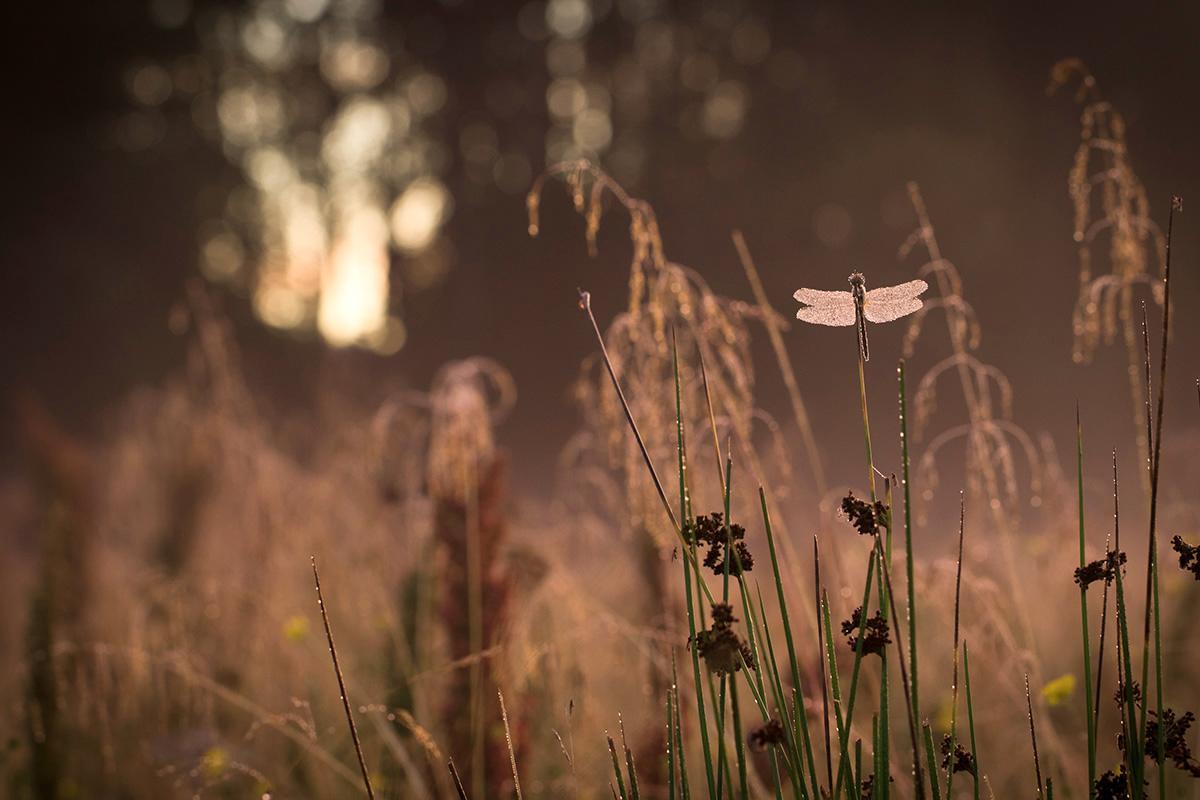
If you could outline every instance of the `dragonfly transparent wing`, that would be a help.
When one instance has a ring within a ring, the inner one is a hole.
[[[797,318],[810,323],[831,326],[847,326],[854,325],[856,320],[854,297],[848,292],[840,291],[825,291],[809,289],[798,289],[793,297],[804,305],[797,311]]]
[[[891,287],[881,287],[868,291],[865,296],[864,307],[864,314],[868,320],[874,323],[890,322],[920,310],[922,303],[918,296],[929,288],[924,280],[915,280]]]
[[[864,314],[867,320],[873,323],[883,323],[893,321],[913,313],[920,309],[924,303],[918,298],[909,298],[909,299],[892,302],[878,302],[867,299],[864,308]]]

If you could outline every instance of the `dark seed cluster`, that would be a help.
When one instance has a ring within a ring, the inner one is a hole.
[[[1107,771],[1096,780],[1093,796],[1096,800],[1126,800],[1130,797],[1128,776],[1122,764],[1117,772]]]
[[[1179,554],[1179,563],[1181,568],[1192,573],[1199,582],[1200,580],[1200,545],[1190,545],[1183,540],[1181,536],[1175,535],[1171,541],[1173,549]]]
[[[861,800],[872,800],[874,793],[875,776],[873,773],[861,781],[860,790],[860,794]],[[894,779],[888,777],[889,782],[894,784]]]
[[[753,654],[749,647],[733,629],[732,625],[736,620],[733,614],[732,606],[724,603],[714,603],[712,607],[712,624],[710,628],[697,633],[694,640],[697,651],[711,671],[718,674],[726,674],[740,670],[743,662],[752,669],[758,668]]]
[[[1094,582],[1101,580],[1110,585],[1116,577],[1117,570],[1126,563],[1127,558],[1124,552],[1109,551],[1103,559],[1093,561],[1082,567],[1076,568],[1074,575],[1074,579],[1077,584],[1086,589]]]
[[[1129,688],[1129,699],[1131,699],[1135,706],[1141,707],[1142,695],[1140,685],[1135,681],[1130,683]],[[1114,694],[1114,699],[1118,706],[1123,705],[1127,699],[1125,692],[1125,685],[1123,681],[1118,681],[1116,690]]]
[[[850,618],[841,622],[841,631],[847,638],[847,643],[852,651],[857,651],[860,635],[862,639],[862,654],[875,654],[882,657],[886,645],[891,643],[888,624],[884,615],[881,611],[877,611],[874,615],[866,620],[864,626],[862,606],[855,608]]]
[[[860,535],[875,535],[879,533],[880,529],[888,527],[890,523],[890,512],[887,506],[879,501],[872,503],[856,498],[852,492],[848,492],[847,496],[842,500],[841,510]]]
[[[785,740],[785,732],[782,724],[778,719],[772,718],[766,722],[752,729],[748,736],[748,741],[752,748],[759,751],[765,750],[770,746],[782,744]]]
[[[1181,770],[1189,773],[1195,777],[1200,777],[1200,762],[1193,758],[1187,739],[1188,730],[1197,718],[1191,710],[1178,717],[1173,709],[1167,708],[1163,710],[1161,723],[1163,736],[1163,742],[1166,758],[1164,759],[1158,748],[1160,722],[1154,709],[1147,712],[1152,716],[1147,720],[1145,750],[1146,756],[1161,765],[1167,759]]]
[[[724,573],[729,542],[732,541],[734,555],[728,566],[729,574],[735,577],[753,569],[753,558],[744,541],[746,531],[742,525],[730,524],[727,529],[722,512],[714,512],[707,516],[700,516],[685,522],[682,533],[687,542],[708,547],[703,561],[703,565],[719,575]]]
[[[947,734],[943,738],[940,747],[943,758],[942,767],[955,773],[964,772],[971,774],[972,776],[976,775],[975,756],[960,743],[955,744],[951,736]]]

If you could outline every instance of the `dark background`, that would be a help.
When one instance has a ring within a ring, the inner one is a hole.
[[[1200,7],[1193,4],[952,4],[750,4],[771,21],[772,44],[793,47],[806,59],[807,83],[798,93],[753,89],[747,122],[735,145],[733,174],[710,176],[704,149],[665,123],[648,140],[649,167],[631,191],[655,204],[670,258],[697,268],[721,293],[750,296],[728,236],[731,228],[743,229],[777,308],[788,310],[797,285],[839,289],[851,268],[863,269],[875,285],[907,279],[913,265],[898,265],[895,250],[910,230],[886,210],[904,207],[906,180],[919,180],[946,255],[958,265],[985,331],[981,355],[1011,376],[1016,393],[1016,419],[1031,430],[1049,429],[1067,453],[1078,398],[1099,459],[1111,444],[1133,451],[1122,354],[1114,347],[1089,366],[1072,365],[1070,316],[1076,294],[1077,271],[1066,177],[1078,139],[1079,110],[1068,93],[1046,96],[1049,67],[1062,57],[1080,56],[1127,120],[1132,160],[1162,224],[1173,191],[1191,199],[1200,171],[1198,84]],[[31,390],[80,437],[102,436],[107,415],[133,387],[158,383],[182,366],[186,341],[168,332],[167,318],[195,269],[199,196],[236,177],[214,146],[178,123],[154,150],[131,154],[113,146],[110,128],[129,105],[120,80],[128,63],[193,48],[192,34],[155,28],[141,2],[50,4],[4,13],[5,136],[0,245],[0,368],[5,396]],[[444,360],[477,354],[492,356],[513,371],[521,395],[499,436],[515,455],[517,482],[529,490],[548,485],[558,448],[578,422],[566,392],[579,360],[595,346],[574,301],[577,284],[591,288],[602,321],[623,304],[626,260],[625,219],[609,216],[597,260],[587,259],[582,224],[559,189],[549,190],[540,239],[528,239],[522,198],[496,193],[458,204],[449,228],[457,259],[445,284],[405,301],[409,343],[394,357],[346,352],[271,332],[254,322],[244,299],[225,293],[222,305],[236,324],[250,382],[265,405],[302,411],[313,404],[322,377],[343,376],[369,400],[400,384],[424,387]],[[793,328],[787,339],[824,448],[854,457],[829,471],[839,479],[858,469],[857,409],[845,402],[853,377],[849,338],[832,329]],[[470,112],[470,86],[490,65],[470,54],[486,28],[517,8],[465,0],[453,8],[421,2],[387,6],[389,17],[437,19],[446,30],[446,45],[433,57],[459,98],[450,118]],[[1200,287],[1195,266],[1200,234],[1187,207],[1177,226],[1177,309],[1167,427],[1194,427],[1198,418],[1194,390],[1200,329],[1192,309]],[[814,235],[813,211],[831,201],[847,209],[853,228],[844,245],[828,248]],[[900,339],[900,327],[876,330],[871,366],[884,404]],[[780,381],[763,361],[761,404],[786,416]],[[593,30],[588,47],[627,47],[630,30],[613,25]],[[524,119],[535,156],[546,124],[544,107]],[[6,469],[18,466],[12,423],[0,435]],[[877,411],[885,434],[893,415]]]

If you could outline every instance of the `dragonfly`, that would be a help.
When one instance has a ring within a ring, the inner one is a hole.
[[[827,291],[802,288],[794,292],[794,298],[802,304],[796,318],[810,323],[831,326],[856,326],[860,358],[865,362],[869,360],[869,351],[866,322],[879,323],[894,321],[917,311],[923,306],[919,296],[928,289],[927,282],[919,279],[894,286],[874,288],[868,291],[863,273],[855,272],[848,277],[851,291]]]

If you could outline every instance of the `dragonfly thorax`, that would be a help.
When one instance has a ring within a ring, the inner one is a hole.
[[[862,297],[865,291],[865,279],[862,273],[856,272],[847,277],[852,289],[852,293],[857,297]]]

